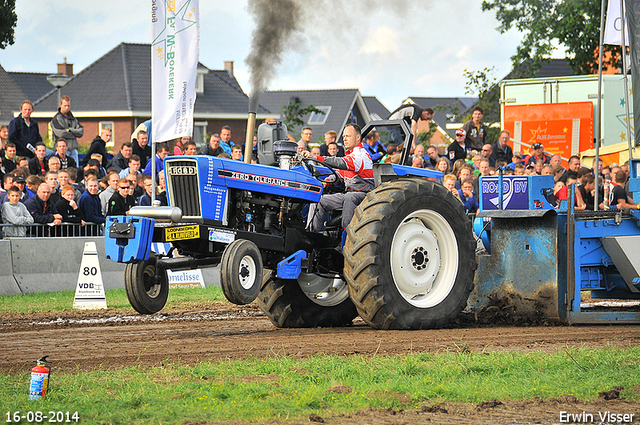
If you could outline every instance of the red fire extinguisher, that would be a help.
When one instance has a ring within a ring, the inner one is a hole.
[[[45,398],[48,389],[51,370],[50,366],[45,365],[50,362],[46,358],[50,356],[47,355],[33,361],[37,364],[31,371],[31,377],[29,395],[30,400],[36,400]]]

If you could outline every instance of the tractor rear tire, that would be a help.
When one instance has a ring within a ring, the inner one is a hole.
[[[466,306],[468,297],[473,287],[473,280],[476,267],[475,246],[471,223],[461,202],[442,186],[423,179],[411,178],[384,183],[370,193],[358,207],[347,229],[347,239],[344,249],[346,278],[351,298],[364,321],[376,329],[424,329],[439,328],[452,322]]]
[[[262,287],[257,299],[260,307],[275,326],[279,328],[337,327],[351,325],[353,320],[358,314],[355,307],[349,297],[346,285],[333,296],[329,296],[326,300],[315,299],[311,296],[309,291],[305,292],[302,287],[308,287],[310,282],[317,279],[319,284],[327,285],[332,279],[324,278],[314,275],[303,275],[297,280],[290,280],[275,278],[269,279]]]
[[[168,297],[169,287],[166,271],[162,271],[162,276],[159,282],[154,281],[156,270],[156,265],[157,257],[152,251],[148,260],[135,263],[128,263],[125,269],[125,278],[124,280],[127,296],[132,307],[140,314],[153,314],[161,310],[165,305]]]

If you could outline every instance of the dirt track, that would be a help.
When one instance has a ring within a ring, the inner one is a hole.
[[[139,359],[147,363],[168,359],[178,359],[188,363],[208,359],[241,358],[249,353],[254,356],[290,355],[303,357],[317,353],[328,353],[341,355],[375,353],[382,354],[399,354],[411,352],[436,352],[446,350],[456,350],[466,347],[474,352],[504,350],[553,350],[566,347],[630,346],[640,344],[640,326],[532,326],[524,327],[502,326],[481,326],[465,323],[449,329],[422,331],[375,331],[356,318],[354,326],[345,328],[276,329],[255,305],[238,307],[225,303],[217,303],[190,310],[171,310],[152,316],[139,316],[131,310],[115,310],[86,312],[66,311],[55,313],[21,314],[1,314],[1,338],[0,371],[20,370],[43,353],[50,354],[58,369],[90,369],[98,366],[115,367],[131,365]]]
[[[98,367],[123,367],[142,361],[148,364],[170,359],[188,363],[211,359],[246,357],[247,353],[256,356],[289,355],[303,357],[318,353],[345,355],[375,353],[379,355],[468,349],[474,352],[512,350],[553,350],[569,347],[634,346],[640,343],[640,326],[481,326],[465,321],[449,329],[422,331],[375,331],[357,319],[353,327],[334,329],[325,328],[307,329],[277,329],[264,317],[256,306],[238,307],[223,303],[198,306],[192,310],[172,310],[156,316],[139,316],[131,310],[109,310],[105,312],[83,312],[73,311],[43,314],[0,314],[0,368],[2,372],[14,373],[30,367],[32,360],[44,354],[50,354],[58,371],[89,370]],[[446,403],[440,408],[425,407],[420,412],[363,411],[352,417],[335,418],[328,423],[434,423],[484,423],[485,419],[492,423],[513,423],[514,419],[545,423],[552,411],[556,423],[558,410],[582,411],[617,410],[623,413],[640,413],[640,404],[627,404],[619,400],[585,404],[572,400],[537,401],[522,406],[512,401],[488,408],[471,405]]]

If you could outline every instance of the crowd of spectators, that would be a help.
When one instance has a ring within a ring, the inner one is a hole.
[[[552,155],[548,154],[541,143],[532,143],[528,156],[514,151],[509,145],[510,135],[509,131],[503,130],[494,144],[485,143],[487,130],[482,122],[483,108],[475,107],[471,119],[455,132],[455,140],[451,142],[444,153],[440,154],[435,146],[424,147],[419,144],[414,147],[411,157],[411,166],[436,170],[443,172],[443,177],[439,182],[461,201],[468,213],[475,213],[479,206],[479,177],[497,175],[500,169],[504,175],[554,175],[554,206],[559,207],[562,201],[567,200],[570,187],[575,184],[575,210],[594,210],[596,190],[598,190],[598,209],[640,208],[640,204],[633,203],[628,187],[629,171],[628,163],[604,167],[601,159],[598,169],[600,183],[597,189],[595,183],[595,171],[591,168],[582,166],[578,155],[571,156],[563,167],[563,159],[558,154]],[[400,153],[394,153],[395,147],[391,142],[386,148],[388,154],[380,158],[382,162],[400,163]]]
[[[35,223],[56,226],[69,222],[80,228],[88,223],[103,224],[109,215],[127,215],[134,205],[151,206],[154,177],[157,183],[156,199],[163,205],[167,204],[163,160],[168,154],[208,155],[242,161],[244,150],[242,143],[233,143],[231,128],[225,125],[198,151],[195,143],[188,137],[177,139],[171,144],[158,144],[153,162],[149,142],[151,131],[150,122],[141,124],[115,154],[107,150],[107,143],[112,139],[111,129],[105,127],[92,141],[82,160],[77,156],[77,138],[82,137],[84,130],[70,112],[70,100],[65,95],[51,124],[55,138],[55,151],[48,150],[40,137],[37,123],[30,117],[34,106],[26,100],[22,105],[20,113],[8,126],[0,126],[0,208],[3,225],[4,236],[24,236],[29,233],[28,226]],[[475,107],[470,120],[455,132],[455,138],[441,155],[435,146],[425,147],[418,143],[411,147],[410,166],[441,171],[443,178],[438,181],[462,203],[469,214],[478,210],[479,177],[497,174],[499,169],[505,175],[554,175],[554,193],[557,203],[567,199],[570,185],[575,185],[575,209],[593,209],[597,189],[600,208],[640,208],[629,196],[627,183],[629,175],[629,165],[602,167],[601,161],[598,171],[601,184],[596,189],[594,170],[581,166],[579,156],[571,156],[565,168],[559,155],[548,156],[541,143],[534,143],[527,157],[509,147],[510,133],[505,130],[500,133],[498,141],[492,144],[486,142],[487,129],[482,122],[483,108]],[[335,131],[325,132],[324,143],[312,147],[313,128],[303,127],[298,145],[298,153],[304,156],[342,158],[347,154]],[[403,145],[399,139],[384,145],[377,131],[371,131],[359,145],[373,163],[381,162],[400,163]],[[406,107],[393,113],[411,121],[412,132],[416,127],[418,120],[431,120],[434,110]],[[254,136],[252,162],[257,160],[257,140]],[[155,177],[150,174],[155,160]]]
[[[127,215],[134,205],[151,205],[152,184],[149,136],[150,128],[138,128],[132,136],[132,141],[123,142],[116,154],[107,150],[107,143],[111,140],[112,130],[106,126],[95,136],[81,161],[77,153],[78,149],[77,138],[82,137],[85,131],[70,111],[70,100],[65,95],[62,99],[58,112],[51,122],[55,150],[48,150],[40,135],[37,122],[30,117],[34,107],[28,100],[22,104],[20,114],[7,126],[0,126],[0,207],[2,222],[2,235],[6,237],[99,234],[94,229],[99,229],[109,215]],[[157,145],[155,177],[157,182],[156,199],[163,205],[167,204],[163,166],[163,160],[169,153],[169,146],[165,143]],[[174,154],[196,154],[196,144],[187,136],[174,141]],[[232,145],[229,127],[222,127],[223,142]],[[61,224],[74,229],[64,234],[58,228]],[[84,229],[88,223],[97,226],[90,232]]]

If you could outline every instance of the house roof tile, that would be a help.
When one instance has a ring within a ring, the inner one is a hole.
[[[62,94],[67,95],[72,99],[72,110],[76,113],[80,111],[127,111],[146,114],[151,112],[151,44],[120,43],[120,44],[74,76],[62,89]],[[204,93],[199,93],[196,98],[195,113],[248,113],[248,97],[242,90],[236,79],[223,70],[210,70],[200,63],[198,67],[207,71],[204,75]],[[55,90],[40,98],[37,104],[40,111],[55,111],[58,106],[57,95]],[[260,107],[258,113],[268,113],[267,109]]]
[[[0,91],[0,124],[7,124],[14,118],[13,113],[19,110],[22,103],[25,99],[28,99],[26,94],[14,80],[9,73],[6,72],[4,68],[0,65],[0,87],[3,87]]]
[[[323,139],[324,133],[331,130],[335,131],[339,134],[350,118],[352,110],[359,125],[365,125],[369,120],[369,115],[362,97],[357,89],[339,89],[335,90],[270,91],[261,93],[259,102],[273,113],[278,113],[282,116],[282,107],[286,107],[290,102],[299,103],[302,109],[311,105],[318,107],[331,107],[324,124],[307,124],[311,114],[306,114],[302,119],[305,126],[309,125],[314,130],[313,141],[317,142]],[[301,126],[288,129],[292,134],[301,132]]]

